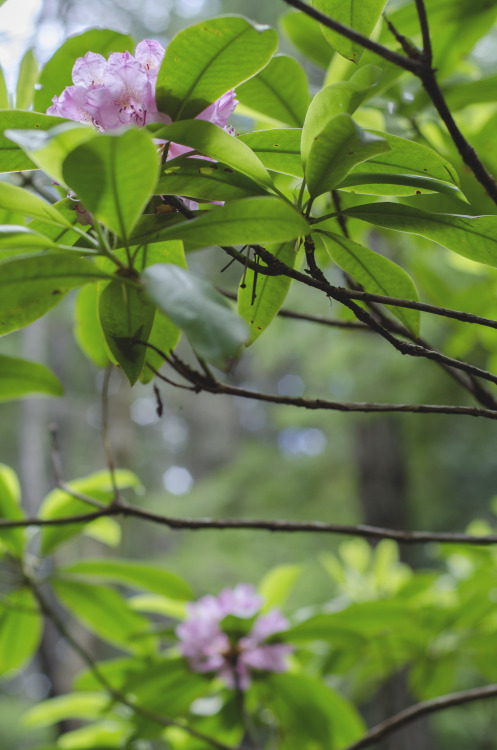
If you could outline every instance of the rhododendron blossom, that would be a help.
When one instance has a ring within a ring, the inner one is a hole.
[[[216,672],[230,688],[245,690],[251,685],[251,671],[282,672],[287,670],[286,658],[293,650],[292,646],[280,643],[264,643],[272,636],[288,629],[289,623],[279,610],[274,609],[257,617],[246,635],[236,638],[223,631],[223,619],[229,616],[242,620],[250,620],[260,611],[263,601],[250,584],[239,584],[233,589],[225,589],[216,597],[208,595],[188,605],[188,618],[175,629],[180,642],[180,651],[187,660],[191,669],[198,672]],[[242,621],[240,630],[244,630]]]

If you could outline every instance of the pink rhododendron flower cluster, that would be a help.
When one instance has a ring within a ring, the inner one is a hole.
[[[241,620],[251,619],[258,613],[263,603],[262,599],[250,584],[237,584],[234,589],[225,589],[216,597],[208,595],[188,605],[188,618],[175,629],[180,642],[181,653],[188,661],[191,669],[198,672],[216,672],[230,688],[245,690],[251,685],[251,671],[283,672],[287,669],[286,656],[293,651],[293,647],[286,644],[264,642],[271,636],[288,629],[289,623],[279,610],[274,609],[257,617],[247,635],[236,640],[229,636],[222,628],[224,618],[230,615]]]
[[[87,51],[84,57],[77,59],[72,72],[73,85],[66,88],[59,97],[54,96],[52,105],[46,113],[93,125],[101,131],[112,129],[128,124],[134,124],[142,127],[150,122],[172,123],[168,114],[157,112],[155,93],[158,72],[165,54],[164,48],[155,40],[144,40],[138,44],[134,56],[128,52],[111,54],[107,61],[102,55]],[[230,91],[199,114],[197,119],[204,119],[224,128],[237,103],[234,91]],[[169,158],[189,150],[184,146],[179,153],[171,152]]]

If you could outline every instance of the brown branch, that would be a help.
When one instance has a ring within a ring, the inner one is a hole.
[[[415,0],[417,12],[420,24],[422,34],[423,46],[423,51],[422,53],[423,59],[427,66],[431,68],[433,56],[432,51],[432,47],[427,16],[424,0]]]
[[[322,13],[315,8],[308,5],[301,0],[284,0],[285,3],[303,12],[323,25],[340,34],[353,42],[358,44],[397,66],[416,75],[419,75],[421,68],[420,64],[372,40],[368,37]]]
[[[49,429],[51,437],[51,451],[52,463],[58,488],[64,491],[72,497],[92,506],[102,509],[106,508],[105,504],[89,496],[79,492],[70,487],[65,481],[63,475],[62,464],[58,442],[58,434],[56,425],[51,425]]]
[[[360,739],[343,750],[360,750],[375,743],[406,725],[428,714],[476,701],[497,697],[497,684],[487,686],[449,694],[418,703],[402,711],[372,728]]]
[[[173,530],[257,530],[280,533],[311,533],[355,536],[370,539],[390,539],[402,544],[422,544],[430,542],[449,544],[465,544],[477,546],[489,546],[497,544],[497,534],[477,536],[459,532],[406,531],[360,524],[335,524],[318,521],[296,521],[272,519],[194,518],[182,518],[167,516],[133,506],[121,500],[104,511],[55,519],[32,518],[20,520],[0,519],[0,529],[22,528],[28,526],[53,526],[85,523],[104,516],[132,517],[143,521],[165,526]]]

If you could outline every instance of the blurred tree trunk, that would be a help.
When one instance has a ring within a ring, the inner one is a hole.
[[[362,506],[364,522],[369,525],[402,530],[409,528],[408,495],[408,480],[402,433],[396,420],[389,416],[362,422],[356,431],[356,444],[360,501]],[[394,676],[385,682],[374,697],[363,709],[368,726],[375,725],[415,702],[407,687],[406,675],[402,673]],[[436,750],[427,720],[420,720],[394,734],[376,746],[382,750]],[[400,546],[400,557],[407,562],[409,548]]]

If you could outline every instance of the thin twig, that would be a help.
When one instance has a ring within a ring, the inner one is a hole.
[[[106,508],[105,504],[89,496],[79,492],[71,487],[65,482],[63,474],[61,457],[58,442],[58,433],[56,425],[50,425],[51,443],[51,451],[52,463],[58,488],[64,491],[72,497],[92,506],[103,509]]]
[[[102,390],[102,438],[106,459],[107,466],[110,474],[114,502],[119,499],[119,490],[116,478],[115,465],[109,434],[109,390],[110,380],[112,373],[113,366],[110,364],[106,367]]]
[[[408,724],[425,715],[472,702],[497,697],[497,684],[487,686],[449,694],[418,703],[400,712],[374,727],[358,741],[348,746],[345,750],[359,750],[370,746]]]
[[[424,0],[415,0],[419,20],[422,34],[423,46],[423,53],[422,51],[423,58],[427,66],[431,68],[433,56],[432,51],[432,47],[427,15]]]

